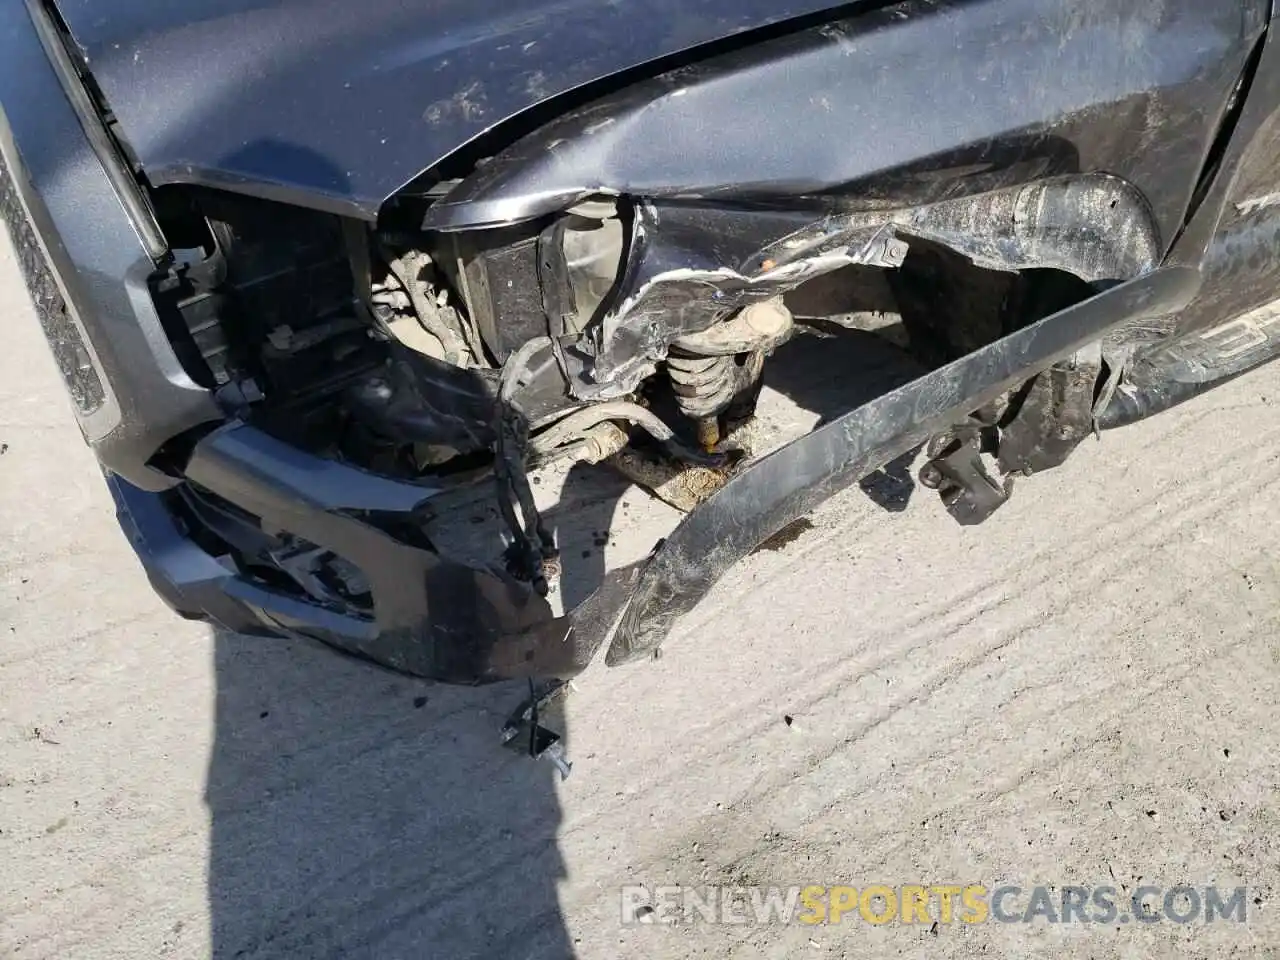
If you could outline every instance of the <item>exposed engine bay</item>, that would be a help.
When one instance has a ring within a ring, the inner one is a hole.
[[[970,198],[876,212],[736,210],[593,197],[562,212],[502,230],[437,233],[422,228],[431,197],[400,198],[375,229],[337,217],[203,191],[161,192],[160,220],[185,239],[175,264],[154,286],[169,331],[193,375],[210,384],[227,410],[283,441],[370,472],[494,499],[501,524],[478,531],[428,524],[424,534],[436,545],[447,542],[480,568],[499,567],[543,597],[560,572],[560,547],[535,500],[531,478],[556,465],[583,464],[616,471],[685,512],[719,490],[739,468],[789,438],[751,436],[749,425],[774,352],[796,335],[877,337],[917,372],[935,369],[1093,295],[1097,285],[1149,271],[1156,257],[1153,236],[1127,231],[1102,250],[1086,219],[1093,210],[1138,202],[1125,183],[1101,176],[1045,181]],[[932,438],[922,475],[962,523],[978,522],[1003,503],[1014,478],[1058,464],[1095,429],[1093,413],[1116,355],[1095,344],[993,400],[963,425]],[[272,542],[235,544],[246,567],[282,565],[311,599],[359,604],[368,592],[352,565],[311,545]],[[1046,258],[1037,224],[1049,215],[1065,237]],[[190,509],[215,513],[227,506],[193,488]]]

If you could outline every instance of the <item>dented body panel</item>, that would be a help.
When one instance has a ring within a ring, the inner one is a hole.
[[[421,172],[494,127],[542,102],[696,47],[823,11],[825,0],[641,0],[620,4],[597,0],[550,0],[513,4],[507,0],[437,0],[413,5],[396,0],[284,0],[204,0],[180,5],[154,0],[63,0],[57,5],[153,184],[202,183],[372,219],[386,198]]]
[[[1176,228],[1225,99],[1265,21],[1263,0],[1169,0],[1155,4],[1069,0],[921,0],[863,14],[860,4],[841,8],[840,18],[689,64],[594,103],[541,130],[525,149],[547,153],[539,164],[520,165],[514,184],[477,182],[458,203],[501,202],[499,210],[467,213],[467,220],[510,221],[570,192],[603,188],[644,196],[784,196],[856,189],[871,178],[888,176],[881,193],[915,190],[928,200],[952,178],[996,185],[997,179],[1103,169],[1131,180],[1147,193],[1166,237]],[[559,0],[514,8],[500,0],[405,5],[394,1],[267,4],[250,0],[206,0],[193,4],[64,0],[58,7],[153,184],[196,181],[372,217],[389,194],[477,137],[540,103],[703,46],[824,11],[818,0],[771,2]]]
[[[428,226],[447,229],[492,225],[535,216],[582,196],[604,192],[721,205],[737,201],[774,202],[793,197],[822,198],[853,209],[926,203],[1060,175],[1105,171],[1132,183],[1148,200],[1165,244],[1177,231],[1228,97],[1265,25],[1264,3],[1184,0],[1153,4],[1116,0],[979,0],[963,3],[922,0],[849,16],[671,71],[570,112],[513,146],[430,210]]]

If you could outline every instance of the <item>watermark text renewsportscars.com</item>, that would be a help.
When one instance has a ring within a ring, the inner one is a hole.
[[[1165,887],[1147,885],[1123,891],[1111,886],[1021,886],[1009,884],[994,886],[971,884],[904,884],[760,886],[625,886],[619,892],[622,924],[837,924],[854,922],[872,924],[980,924],[984,923],[1119,924],[1247,922],[1247,888],[1180,885]]]

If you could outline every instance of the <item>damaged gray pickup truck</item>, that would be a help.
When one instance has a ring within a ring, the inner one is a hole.
[[[915,0],[829,4],[814,0],[360,0],[12,0],[0,14],[0,202],[39,316],[129,538],[156,589],[179,613],[249,634],[306,636],[405,673],[451,682],[573,677],[602,651],[610,665],[650,656],[729,567],[830,496],[891,461],[920,450],[919,480],[961,524],[979,523],[1008,501],[1013,483],[1061,464],[1084,439],[1159,412],[1273,357],[1279,345],[1280,55],[1270,0]],[[769,444],[747,442],[758,398],[783,352],[813,335],[878,342],[911,364],[912,375],[828,414],[815,429]],[[560,589],[590,548],[565,542],[565,511],[545,504],[546,475],[622,473],[677,503],[686,515],[642,557],[600,573],[588,591]]]

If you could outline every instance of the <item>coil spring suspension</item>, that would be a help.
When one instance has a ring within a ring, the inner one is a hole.
[[[706,329],[677,338],[671,345],[667,361],[668,372],[678,404],[682,412],[697,423],[699,442],[709,451],[720,441],[720,414],[728,412],[728,420],[745,419],[753,409],[760,385],[765,355],[789,337],[794,328],[794,319],[780,297],[747,306],[731,317]],[[735,418],[734,406],[743,414]]]
[[[734,356],[696,356],[673,350],[667,360],[667,368],[677,403],[682,413],[697,423],[698,442],[706,449],[714,448],[721,439],[719,416],[729,408],[740,394],[758,380],[763,365],[763,353],[750,354],[745,364],[740,364]]]
[[[700,419],[718,414],[728,406],[740,387],[735,359],[731,356],[719,357],[703,357],[673,353],[667,358],[668,372],[681,411],[691,418]]]

